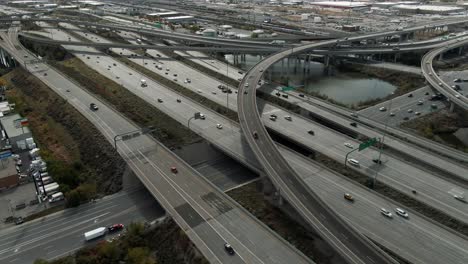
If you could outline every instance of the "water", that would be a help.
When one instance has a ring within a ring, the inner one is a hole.
[[[323,64],[316,62],[312,62],[307,73],[303,70],[305,66],[303,62],[294,67],[292,61],[287,75],[287,61],[285,61],[282,68],[282,62],[277,63],[271,67],[273,81],[279,82],[283,84],[287,82],[289,86],[296,87],[303,87],[309,91],[324,95],[340,103],[351,105],[366,101],[385,97],[395,91],[397,87],[387,82],[378,79],[365,77],[358,74],[349,74],[335,70],[331,76],[324,75],[324,68]],[[246,55],[245,61],[240,60],[237,66],[245,70],[249,69],[258,62],[261,58],[260,56]],[[233,55],[226,55],[226,60],[233,63]]]

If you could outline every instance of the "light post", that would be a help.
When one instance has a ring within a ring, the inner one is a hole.
[[[390,115],[389,113],[385,122],[384,131],[382,136],[382,140],[378,143],[380,143],[379,150],[379,155],[377,161],[377,165],[381,165],[382,163],[381,159],[384,143],[385,137],[387,133],[387,131],[388,123],[390,119]],[[378,171],[376,168],[375,173],[373,180],[373,188],[375,188],[376,180],[378,175]],[[388,110],[391,114],[392,108],[392,104],[394,92],[391,93],[392,98],[390,99],[389,106],[389,110]]]
[[[156,130],[157,129],[152,126],[148,127],[141,128],[133,131],[132,131],[115,135],[113,139],[114,141],[114,148],[117,149],[117,141],[119,140],[123,141],[140,136],[145,134],[150,133]]]
[[[190,121],[193,119],[200,119],[201,117],[201,113],[199,112],[195,112],[193,116],[188,119],[188,121],[187,125],[190,130]]]

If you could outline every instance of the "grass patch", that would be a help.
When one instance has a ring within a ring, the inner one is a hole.
[[[466,152],[468,152],[468,146],[453,135],[459,128],[468,128],[468,121],[465,114],[457,111],[453,112],[450,112],[446,110],[441,110],[403,123],[399,126],[403,128],[408,129],[423,137],[443,144],[456,149]]]

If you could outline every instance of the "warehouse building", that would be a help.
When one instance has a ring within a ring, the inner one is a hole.
[[[11,157],[9,157],[0,160],[0,190],[2,190],[10,188],[19,185],[19,177],[18,173],[16,169],[16,164],[15,160]]]
[[[27,126],[22,126],[20,122],[24,119],[18,114],[14,114],[12,115],[8,115],[0,118],[0,122],[2,127],[2,138],[4,134],[7,140],[8,138],[9,144],[15,150],[21,150],[26,149],[26,146],[23,147],[24,143],[27,138],[31,138],[32,136],[31,132]]]
[[[453,13],[462,12],[465,10],[463,7],[457,6],[448,6],[426,5],[396,5],[392,7],[391,8],[391,9],[399,11],[401,13],[405,13],[426,14],[446,14]]]

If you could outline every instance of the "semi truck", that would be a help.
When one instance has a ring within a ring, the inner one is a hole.
[[[40,194],[44,194],[44,188],[47,195],[50,195],[54,193],[58,192],[59,186],[57,183],[52,183],[39,188],[39,192]]]
[[[62,192],[57,192],[59,193],[56,193],[52,195],[51,196],[49,199],[49,203],[51,203],[63,200],[64,198],[64,196]]]
[[[85,240],[88,241],[104,236],[106,234],[107,228],[105,227],[100,227],[95,229],[84,233]]]

